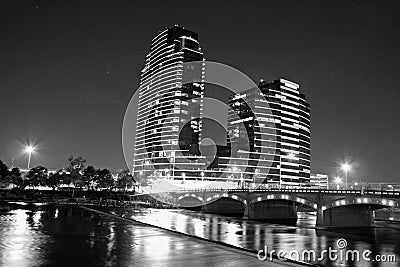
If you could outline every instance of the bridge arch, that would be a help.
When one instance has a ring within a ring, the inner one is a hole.
[[[175,204],[181,207],[192,208],[198,208],[202,206],[204,202],[202,197],[197,194],[191,193],[186,193],[177,197],[176,202]]]
[[[217,193],[212,195],[204,196],[204,197],[198,194],[194,193],[187,193],[180,195],[177,199],[177,203],[181,203],[186,199],[194,199],[198,200],[198,204],[200,205],[204,205],[217,201],[217,200],[222,198],[226,198],[238,201],[245,205],[247,204],[247,200],[236,194],[232,193]]]
[[[250,203],[253,204],[264,201],[279,200],[285,200],[294,202],[300,204],[306,205],[314,209],[318,209],[318,204],[314,202],[298,196],[289,194],[268,194],[264,196],[259,196],[251,200]]]
[[[384,198],[370,197],[367,196],[363,197],[354,197],[350,198],[346,197],[347,198],[338,199],[326,204],[326,205],[322,206],[322,210],[325,210],[340,207],[352,205],[368,205],[377,207],[379,207],[375,209],[386,208],[384,207],[391,208],[400,207],[400,200],[397,200]]]
[[[193,194],[187,193],[178,197],[178,201],[179,201],[185,198],[194,198],[202,202],[203,202],[203,198],[200,196],[196,194]]]
[[[206,198],[205,204],[207,204],[211,202],[213,202],[221,198],[229,198],[240,202],[246,205],[247,204],[247,200],[235,194],[229,193],[221,193],[219,194],[215,194]]]

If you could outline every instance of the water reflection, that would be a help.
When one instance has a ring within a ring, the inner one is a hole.
[[[125,220],[119,220],[107,215],[101,215],[77,207],[55,206],[47,206],[30,210],[23,208],[0,211],[0,266],[64,266],[83,265],[94,266],[135,265],[150,266],[161,265],[172,257],[179,257],[182,250],[188,246],[178,238],[160,233],[157,229],[144,227]],[[106,211],[128,219],[133,219],[177,231],[242,247],[259,250],[266,244],[272,249],[296,250],[311,249],[319,252],[330,247],[337,248],[336,239],[345,238],[350,249],[371,250],[374,254],[394,254],[399,258],[400,250],[400,242],[398,237],[400,232],[400,224],[388,222],[377,222],[377,228],[371,230],[359,229],[332,232],[313,229],[315,213],[301,213],[296,226],[289,226],[265,223],[196,212],[177,210],[143,210],[115,209]],[[325,259],[321,264],[325,266],[398,266],[398,263],[359,262],[347,263]],[[206,253],[206,247],[193,239],[191,246],[199,253]]]
[[[395,223],[381,222],[377,222],[377,228],[373,229],[367,229],[363,228],[357,229],[338,231],[316,230],[314,227],[316,219],[315,213],[299,213],[299,219],[296,226],[291,226],[265,223],[237,218],[232,218],[221,216],[190,211],[176,210],[150,210],[139,213],[136,212],[131,214],[127,211],[123,211],[123,216],[129,217],[140,221],[185,233],[205,238],[223,242],[233,245],[257,250],[262,249],[266,243],[270,249],[287,251],[294,250],[300,251],[305,250],[312,250],[316,251],[318,256],[321,251],[329,248],[338,249],[336,242],[340,238],[345,238],[348,243],[348,249],[356,249],[360,251],[368,250],[372,251],[371,257],[378,254],[395,255],[399,260],[400,250],[400,242],[398,238],[400,231],[400,225]],[[363,260],[359,262],[329,261],[326,256],[323,261],[319,263],[325,266],[398,266],[398,263],[389,263],[367,262]]]

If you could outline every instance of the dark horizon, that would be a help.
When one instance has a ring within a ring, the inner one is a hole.
[[[62,167],[70,155],[81,156],[88,160],[88,164],[115,170],[125,168],[121,142],[121,130],[124,112],[139,83],[140,74],[152,37],[165,28],[177,24],[198,33],[201,46],[207,60],[218,61],[238,68],[257,82],[261,78],[268,81],[283,77],[297,82],[311,107],[311,170],[332,176],[344,174],[336,167],[345,158],[353,162],[354,171],[349,173],[349,181],[356,178],[371,182],[396,182],[399,176],[396,171],[400,148],[400,92],[399,88],[400,52],[400,1],[333,1],[329,2],[309,1],[271,1],[249,5],[243,1],[232,2],[228,5],[217,1],[212,5],[202,2],[194,13],[188,12],[183,1],[177,1],[173,4],[161,2],[157,6],[143,1],[123,1],[116,3],[93,1],[60,4],[53,1],[28,1],[24,2],[4,1],[0,3],[1,16],[0,31],[3,37],[0,70],[3,75],[0,85],[2,95],[0,99],[2,128],[0,135],[0,159],[10,166],[13,157],[14,164],[22,168],[26,167],[27,157],[17,155],[22,151],[19,142],[33,141],[40,144],[39,156],[33,157],[31,166],[42,165],[55,169]]]

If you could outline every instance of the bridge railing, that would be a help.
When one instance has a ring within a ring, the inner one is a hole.
[[[167,191],[172,193],[194,193],[199,192],[203,193],[220,192],[247,192],[254,193],[259,192],[282,193],[314,193],[312,194],[318,193],[323,194],[358,195],[364,195],[387,196],[395,196],[400,197],[400,191],[396,191],[372,190],[348,190],[342,189],[338,190],[330,189],[284,189],[262,188],[257,189],[243,188],[226,189],[218,188],[211,189],[193,189],[181,190]]]

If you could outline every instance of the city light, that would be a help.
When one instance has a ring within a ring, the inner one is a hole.
[[[350,170],[351,170],[351,165],[346,163],[344,163],[344,165],[343,163],[341,167],[342,169],[342,170],[346,172]]]
[[[36,152],[36,147],[32,145],[28,145],[24,148],[24,152],[28,154],[28,161],[27,168],[29,171],[31,159],[32,154]]]
[[[351,165],[347,163],[345,163],[341,165],[341,169],[345,172],[345,187],[347,190],[348,178],[348,171],[352,170],[351,169]]]
[[[35,152],[35,147],[31,145],[25,147],[25,151],[26,153],[31,154],[34,152]]]
[[[342,179],[340,177],[336,177],[335,180],[336,185],[337,183],[337,189],[339,189],[339,184],[343,183],[342,182]]]

